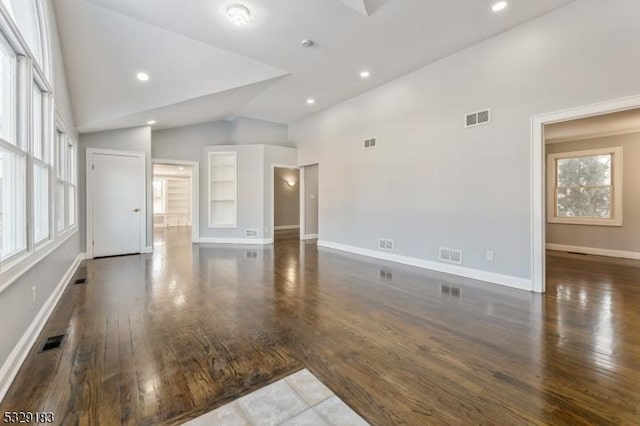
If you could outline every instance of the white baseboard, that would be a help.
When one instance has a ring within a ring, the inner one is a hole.
[[[306,234],[308,235],[301,236],[301,240],[305,240],[316,239],[318,238],[318,234]]]
[[[274,230],[289,230],[300,229],[300,226],[298,225],[285,225],[281,226],[276,226],[275,225]]]
[[[86,257],[84,253],[80,253],[72,263],[59,282],[50,296],[35,317],[0,369],[0,401],[2,401],[19,370],[29,353],[39,335],[69,283],[83,259]]]
[[[141,252],[142,254],[146,254],[153,253],[154,249],[153,246],[147,246],[146,248],[145,246]]]
[[[640,260],[640,252],[635,252],[615,250],[595,248],[575,246],[547,243],[545,248],[552,250],[594,255],[627,259]]]
[[[246,238],[220,238],[204,237],[200,237],[199,242],[202,243],[228,244],[253,245],[260,245],[271,244],[274,240],[267,238],[268,239]]]
[[[374,258],[403,264],[417,267],[464,277],[528,291],[533,291],[532,280],[518,277],[474,269],[461,266],[453,265],[390,253],[381,252],[327,241],[319,240],[317,245],[319,246]]]

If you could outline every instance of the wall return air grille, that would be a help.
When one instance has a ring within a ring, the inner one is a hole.
[[[481,111],[470,113],[465,116],[465,127],[473,127],[481,125],[489,124],[491,121],[491,109],[487,109]]]

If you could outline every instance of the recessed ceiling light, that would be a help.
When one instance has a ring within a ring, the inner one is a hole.
[[[143,72],[138,72],[136,76],[138,80],[143,81],[148,81],[150,77],[149,76],[147,73]]]
[[[157,121],[155,120],[151,120],[146,123],[149,125],[153,125],[157,123]]]
[[[240,26],[248,24],[250,20],[251,15],[250,11],[246,6],[239,4],[233,4],[226,9],[226,15],[229,21],[236,25]]]
[[[311,105],[311,104],[315,104],[315,99],[311,98],[308,98],[306,102]]]
[[[495,12],[498,12],[503,10],[508,6],[508,2],[506,1],[499,1],[492,6],[492,10]]]
[[[363,71],[360,73],[360,77],[363,78],[367,78],[371,76],[369,75],[371,75],[369,71]]]

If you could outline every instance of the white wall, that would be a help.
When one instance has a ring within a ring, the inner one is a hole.
[[[231,123],[231,135],[232,143],[240,145],[249,144],[284,145],[289,145],[288,136],[288,128],[286,125],[260,120],[243,117],[238,117]]]
[[[28,340],[23,341],[25,346],[19,345],[21,337],[26,336],[31,325],[33,330],[37,331],[37,316],[40,311],[46,309],[46,303],[53,295],[56,287],[82,251],[78,231],[61,245],[0,293],[0,312],[2,312],[2,324],[0,328],[0,400],[3,396],[2,392],[8,384],[13,368],[18,366],[19,357],[30,349]],[[66,79],[54,11],[51,2],[45,2],[48,19],[53,63],[53,85],[56,110],[61,114],[72,136],[76,137],[73,114]],[[32,286],[37,287],[37,300],[35,306],[32,306]]]
[[[153,173],[151,151],[151,130],[149,126],[144,126],[135,128],[92,133],[80,135],[79,154],[79,212],[82,248],[86,252],[86,148],[94,148],[145,153],[146,158],[146,202],[147,224],[146,238],[147,246],[153,246],[153,236],[152,187]]]
[[[483,42],[290,126],[290,138],[299,149],[299,164],[319,163],[320,239],[375,251],[378,237],[395,239],[396,254],[433,261],[437,259],[438,247],[464,249],[464,267],[527,279],[531,278],[531,117],[543,113],[640,93],[640,58],[630,46],[640,46],[640,9],[636,0],[619,0],[614,3],[597,0],[580,0],[556,11]],[[468,129],[462,128],[464,113],[492,107],[493,121],[490,125]],[[378,137],[377,149],[364,151],[361,146],[364,138]],[[495,251],[495,261],[486,261],[486,250]]]
[[[640,132],[631,134],[620,135],[560,143],[546,144],[546,150],[547,154],[577,151],[621,146],[623,148],[622,163],[623,179],[622,177],[623,226],[596,226],[550,223],[546,224],[547,243],[572,246],[631,252],[640,254],[640,167]]]
[[[213,145],[225,145],[232,144],[231,137],[231,125],[225,121],[220,121],[155,131],[152,132],[152,152],[153,158],[168,159],[188,161],[201,161],[202,151],[205,147]]]

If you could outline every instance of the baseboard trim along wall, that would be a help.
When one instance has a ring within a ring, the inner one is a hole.
[[[545,248],[552,250],[594,255],[627,259],[640,260],[640,252],[635,252],[615,250],[595,248],[575,246],[547,243]]]
[[[252,245],[260,245],[271,244],[273,241],[273,239],[267,239],[245,238],[220,238],[204,237],[200,237],[199,242],[202,243],[227,244]]]
[[[280,226],[276,226],[275,225],[274,230],[291,230],[298,229],[301,227],[298,225],[284,225]]]
[[[141,253],[144,254],[148,254],[153,253],[154,249],[153,246],[146,246],[148,247],[144,247]]]
[[[317,244],[319,247],[323,247],[388,261],[459,276],[509,287],[522,290],[533,291],[532,281],[528,279],[516,277],[454,265],[450,265],[437,262],[406,256],[390,253],[379,252],[375,250],[366,249],[323,240],[319,240]]]
[[[318,234],[306,234],[308,235],[301,236],[301,240],[305,240],[316,239],[318,238]]]
[[[48,299],[44,304],[5,362],[0,369],[0,401],[2,401],[19,370],[37,339],[69,283],[82,261],[87,256],[83,253],[80,253],[73,262],[63,276]]]

